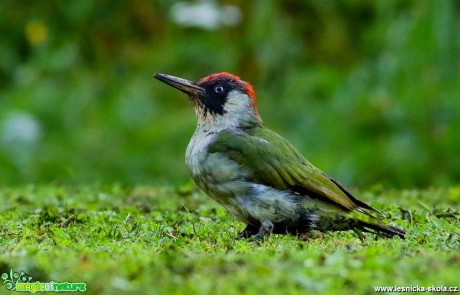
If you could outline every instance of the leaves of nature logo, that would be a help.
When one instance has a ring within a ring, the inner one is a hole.
[[[23,271],[19,273],[15,272],[11,269],[9,273],[3,273],[1,277],[5,286],[9,291],[26,292],[34,293],[39,292],[86,292],[86,283],[78,282],[79,283],[59,282],[55,282],[53,281],[42,283],[38,281],[31,283],[32,277],[28,275]]]

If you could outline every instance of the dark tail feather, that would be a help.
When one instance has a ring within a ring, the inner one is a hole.
[[[387,237],[398,236],[402,239],[406,238],[405,237],[405,231],[399,228],[389,225],[387,225],[372,218],[368,218],[368,220],[364,220],[340,214],[327,214],[323,215],[320,215],[318,219],[314,223],[313,227],[321,231],[338,231],[355,230],[382,234]]]
[[[399,228],[393,226],[387,225],[378,224],[363,222],[365,221],[359,221],[360,225],[364,231],[371,231],[368,229],[370,229],[379,233],[382,233],[389,236],[398,236],[402,239],[404,240],[405,238],[405,231]]]

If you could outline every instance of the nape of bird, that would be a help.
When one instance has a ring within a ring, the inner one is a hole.
[[[321,232],[351,230],[357,231],[372,232],[390,237],[397,236],[404,239],[405,233],[402,229],[386,224],[382,221],[385,214],[356,198],[338,182],[314,166],[288,141],[276,133],[264,127],[256,106],[255,93],[251,84],[230,73],[223,72],[209,75],[196,82],[160,73],[153,75],[159,80],[187,94],[193,106],[198,120],[197,127],[188,145],[186,152],[186,163],[194,181],[206,194],[226,208],[234,216],[245,223],[246,227],[236,238],[260,239],[272,233],[281,234],[303,234],[316,229]]]

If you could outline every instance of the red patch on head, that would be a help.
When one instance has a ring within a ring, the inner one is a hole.
[[[222,72],[220,73],[215,73],[200,79],[199,83],[204,82],[206,82],[217,79],[228,78],[232,79],[238,82],[242,85],[245,92],[249,95],[252,100],[254,109],[257,109],[256,104],[256,99],[255,92],[252,85],[248,82],[241,80],[238,76],[231,74],[227,72]]]

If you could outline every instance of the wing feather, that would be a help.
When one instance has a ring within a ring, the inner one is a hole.
[[[381,214],[381,212],[358,200],[340,184],[315,167],[302,156],[299,151],[286,140],[274,132],[265,128],[255,128],[245,132],[228,129],[220,132],[216,139],[209,148],[210,153],[223,153],[227,155],[233,160],[250,172],[253,177],[252,181],[281,189],[289,189],[301,195],[320,199],[345,211],[355,210],[373,217],[369,212]]]

